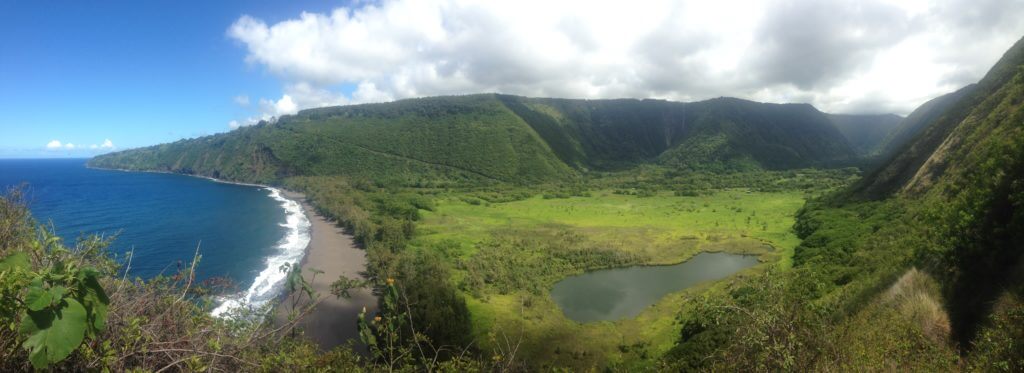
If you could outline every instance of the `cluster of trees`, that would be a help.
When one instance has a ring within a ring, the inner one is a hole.
[[[855,168],[827,169],[807,169],[776,171],[755,170],[751,171],[722,173],[701,171],[690,171],[654,166],[645,166],[621,172],[609,173],[596,173],[588,176],[584,182],[587,187],[593,189],[614,189],[618,194],[649,195],[660,190],[671,191],[680,196],[698,196],[724,189],[745,189],[758,192],[800,191],[813,195],[817,195],[838,189],[849,184],[857,179],[860,172]]]
[[[723,294],[715,294],[695,300],[686,313],[679,342],[665,358],[669,365],[691,369],[732,370],[842,370],[854,367],[869,369],[889,369],[894,364],[915,369],[948,369],[956,364],[950,364],[951,353],[946,341],[935,342],[925,339],[920,325],[905,322],[898,313],[880,311],[870,328],[907,331],[898,338],[905,345],[889,346],[881,340],[886,333],[871,336],[864,349],[852,340],[864,337],[851,327],[852,321],[910,267],[915,264],[915,253],[931,246],[927,225],[916,219],[916,207],[897,200],[836,205],[828,197],[809,202],[800,212],[794,229],[802,240],[795,250],[792,270],[774,271],[739,280]],[[873,345],[891,347],[886,353],[895,354],[877,362]],[[905,349],[908,344],[919,344],[918,349]]]
[[[286,185],[291,189],[305,193],[320,213],[344,226],[366,250],[369,264],[368,277],[375,286],[382,286],[386,279],[398,280],[401,285],[403,301],[409,301],[410,315],[432,344],[451,346],[468,346],[471,339],[469,312],[462,297],[449,282],[448,264],[429,253],[405,249],[415,232],[415,222],[420,219],[420,210],[434,210],[431,197],[419,193],[394,190],[378,189],[371,183],[350,184],[347,180],[336,177],[298,177],[287,180]],[[411,333],[402,334],[409,340],[413,337]]]
[[[523,291],[538,295],[544,295],[555,282],[567,276],[597,269],[619,267],[642,263],[645,259],[641,255],[597,247],[582,235],[568,230],[556,229],[542,229],[529,231],[507,230],[493,233],[490,238],[478,244],[476,253],[468,259],[459,261],[459,269],[466,271],[467,275],[459,284],[462,289],[479,298],[485,298],[488,289],[502,295]]]

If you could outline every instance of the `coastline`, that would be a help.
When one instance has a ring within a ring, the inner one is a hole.
[[[376,310],[377,300],[370,288],[350,289],[351,299],[337,298],[330,291],[330,285],[342,275],[359,280],[366,268],[365,251],[358,247],[352,236],[344,232],[343,228],[319,214],[306,202],[303,194],[281,189],[284,197],[299,202],[311,224],[311,238],[306,253],[301,262],[302,274],[323,300],[316,308],[298,323],[298,327],[324,351],[352,340],[359,342],[356,322],[358,315],[364,307],[370,315]],[[292,309],[291,304],[286,296],[282,296],[274,318],[277,323],[286,322]],[[313,269],[324,272],[313,276]],[[299,306],[309,304],[309,300],[303,300]]]
[[[219,183],[265,188],[278,191],[281,197],[296,202],[309,222],[309,240],[301,257],[300,264],[303,276],[323,300],[318,306],[296,325],[324,351],[352,340],[359,342],[356,320],[364,306],[370,315],[377,309],[377,299],[368,288],[350,290],[351,299],[338,298],[331,294],[329,285],[342,275],[354,279],[361,279],[366,267],[365,251],[358,246],[352,236],[344,232],[343,228],[322,216],[307,202],[304,194],[282,188],[259,184],[229,181],[201,175],[179,173],[168,171],[115,169],[89,166],[84,167],[111,171],[160,173],[200,178]],[[273,317],[276,324],[286,322],[292,307],[283,291],[270,302],[277,302],[278,306]],[[314,277],[313,270],[324,271]],[[310,303],[306,299],[299,306]]]

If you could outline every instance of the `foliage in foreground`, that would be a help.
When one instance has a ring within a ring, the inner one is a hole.
[[[191,271],[184,270],[172,276],[143,281],[127,278],[128,267],[117,277],[121,266],[104,250],[109,240],[92,237],[81,239],[72,247],[65,246],[49,229],[35,225],[16,190],[0,199],[0,351],[0,371],[13,371],[49,368],[60,370],[81,371],[101,370],[120,371],[136,369],[154,371],[170,369],[186,370],[267,371],[359,368],[362,358],[350,348],[340,348],[322,355],[311,343],[290,338],[285,333],[293,324],[275,326],[258,317],[263,313],[248,315],[253,321],[231,321],[212,317],[201,298],[207,291],[192,283]]]
[[[370,350],[363,354],[351,343],[324,352],[294,331],[300,319],[314,308],[325,295],[315,293],[299,273],[298,265],[285,265],[287,288],[293,311],[285,322],[274,322],[271,309],[235,310],[230,320],[210,316],[211,289],[193,282],[195,261],[172,276],[162,276],[150,280],[128,279],[130,260],[123,266],[105,250],[109,241],[94,236],[79,240],[74,247],[66,247],[50,230],[34,223],[17,189],[0,198],[0,371],[25,371],[33,368],[72,371],[161,371],[170,369],[182,371],[513,371],[523,369],[512,348],[494,350],[486,361],[468,339],[469,319],[448,318],[444,315],[469,315],[459,295],[443,284],[447,276],[436,258],[422,254],[408,260],[396,271],[408,285],[397,284],[395,278],[382,281],[382,310],[376,315],[361,315],[359,321],[360,337]],[[373,283],[342,278],[331,287],[335,296],[344,297],[351,288],[369,286]],[[452,306],[463,310],[444,311]]]

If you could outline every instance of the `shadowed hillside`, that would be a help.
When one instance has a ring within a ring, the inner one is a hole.
[[[828,114],[831,121],[848,140],[860,156],[874,155],[882,151],[886,140],[900,125],[904,118],[894,114],[868,115]]]
[[[1024,60],[1024,48],[1019,40],[986,75],[980,82],[953,93],[928,102],[909,116],[906,125],[895,136],[888,146],[896,151],[888,162],[868,174],[852,192],[860,198],[880,198],[891,194],[903,188],[915,178],[914,184],[925,182],[941,172],[937,167],[943,167],[948,159],[944,156],[935,157],[936,162],[930,162],[925,169],[921,169],[957,127],[964,123],[974,122],[984,118],[979,116],[992,109],[993,102],[989,98],[999,92],[1007,83],[1011,83],[1019,73],[1019,66]],[[900,138],[913,138],[905,145],[899,145]],[[954,141],[948,144],[960,146],[959,142]],[[910,122],[920,117],[921,122]],[[917,131],[911,130],[914,127],[922,127]],[[919,173],[923,178],[916,178]]]
[[[962,98],[970,94],[977,84],[971,84],[953,92],[949,93],[930,100],[923,104],[902,120],[882,142],[879,149],[884,156],[891,156],[902,151],[907,144],[916,138],[929,125],[941,117],[948,109]]]

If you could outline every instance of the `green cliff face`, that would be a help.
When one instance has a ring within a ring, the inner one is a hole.
[[[480,95],[422,98],[387,103],[311,109],[267,123],[242,128],[232,132],[99,156],[89,163],[96,167],[177,172],[235,180],[268,182],[291,176],[339,175],[413,184],[440,180],[528,184],[567,181],[588,170],[615,170],[653,162],[681,169],[716,170],[784,169],[850,162],[857,155],[826,115],[807,105],[775,105],[725,98],[689,103],[648,100],[583,100],[543,99],[487,94]]]

